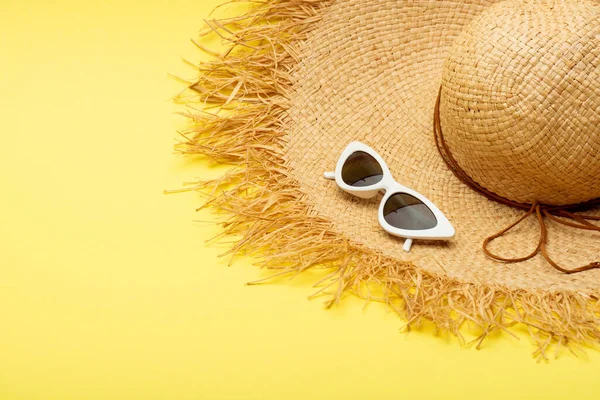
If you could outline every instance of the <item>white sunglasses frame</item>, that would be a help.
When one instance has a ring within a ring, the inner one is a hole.
[[[453,226],[439,208],[423,195],[395,181],[387,165],[381,156],[374,150],[370,147],[358,141],[354,141],[348,145],[342,153],[336,165],[335,172],[324,172],[324,178],[331,180],[335,180],[338,187],[348,193],[358,197],[366,199],[375,197],[381,190],[386,192],[380,203],[378,214],[378,219],[380,224],[385,231],[392,235],[407,239],[403,247],[406,252],[410,251],[413,239],[436,240],[447,240],[455,236],[455,230]],[[434,228],[423,230],[407,230],[394,227],[386,221],[383,213],[385,204],[390,197],[399,193],[405,193],[415,197],[428,207],[434,215],[437,220],[437,224]],[[350,156],[357,152],[363,152],[368,154],[374,158],[382,168],[383,174],[382,180],[370,186],[362,187],[356,187],[348,185],[343,181],[342,174],[342,170],[345,163]]]

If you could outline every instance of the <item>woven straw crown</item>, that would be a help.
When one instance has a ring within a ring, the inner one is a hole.
[[[600,197],[600,4],[585,0],[524,2],[513,0],[499,3],[482,12],[455,40],[444,66],[440,115],[446,141],[459,165],[474,181],[499,196],[521,203],[556,205],[576,204]]]

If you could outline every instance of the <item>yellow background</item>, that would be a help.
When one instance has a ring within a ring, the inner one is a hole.
[[[265,275],[248,260],[239,260],[230,267],[218,257],[225,245],[204,245],[219,229],[193,219],[210,220],[210,214],[193,212],[200,201],[196,194],[162,195],[163,188],[177,188],[182,181],[219,173],[207,163],[187,160],[173,154],[175,130],[184,126],[184,120],[173,113],[179,109],[168,100],[182,87],[166,73],[195,76],[180,59],[198,60],[199,54],[190,42],[218,0],[172,1],[4,1],[0,1],[0,190],[0,400],[35,399],[378,399],[407,398],[430,399],[519,399],[600,398],[600,352],[590,351],[586,357],[563,356],[557,361],[537,364],[530,354],[533,348],[528,337],[492,339],[479,351],[459,347],[454,340],[433,337],[430,332],[400,333],[401,321],[382,306],[372,305],[364,312],[360,301],[348,300],[340,307],[326,312],[320,300],[308,301],[310,277],[253,287],[243,285]]]

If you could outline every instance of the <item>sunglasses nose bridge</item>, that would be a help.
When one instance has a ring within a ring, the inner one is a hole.
[[[396,183],[390,174],[386,174],[384,173],[382,180],[379,185],[382,191],[387,192],[394,189],[393,188],[396,184]]]
[[[353,190],[348,190],[349,192],[355,196],[365,199],[369,199],[374,197],[378,194],[381,189],[378,187],[372,187],[374,188],[370,188],[367,190],[359,190],[361,191]]]

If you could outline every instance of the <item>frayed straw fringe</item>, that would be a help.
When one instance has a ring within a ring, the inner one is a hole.
[[[290,74],[297,63],[299,46],[332,0],[255,0],[250,11],[237,18],[208,22],[202,36],[215,32],[230,44],[225,52],[217,53],[197,43],[197,47],[214,59],[197,67],[201,75],[177,99],[190,108],[185,115],[191,119],[193,128],[183,134],[184,140],[175,147],[183,154],[199,154],[221,163],[233,164],[232,169],[218,180],[196,182],[185,190],[195,190],[209,197],[205,206],[225,212],[229,216],[223,224],[224,234],[241,237],[228,253],[254,255],[261,260],[260,265],[276,272],[274,276],[289,274],[297,275],[311,268],[330,268],[332,273],[314,285],[319,288],[315,295],[328,295],[327,308],[336,305],[346,292],[387,304],[405,320],[407,331],[429,320],[438,330],[452,333],[464,344],[473,343],[478,349],[486,337],[495,332],[511,333],[515,326],[526,327],[537,346],[534,354],[539,360],[547,358],[549,349],[564,346],[576,354],[585,347],[597,345],[600,341],[600,307],[596,297],[574,292],[549,293],[540,291],[533,292],[467,283],[425,272],[412,264],[385,257],[372,250],[356,244],[333,229],[331,222],[314,214],[299,187],[286,170],[283,155],[289,94],[293,88]],[[477,329],[477,337],[468,343],[463,334],[465,325]]]

